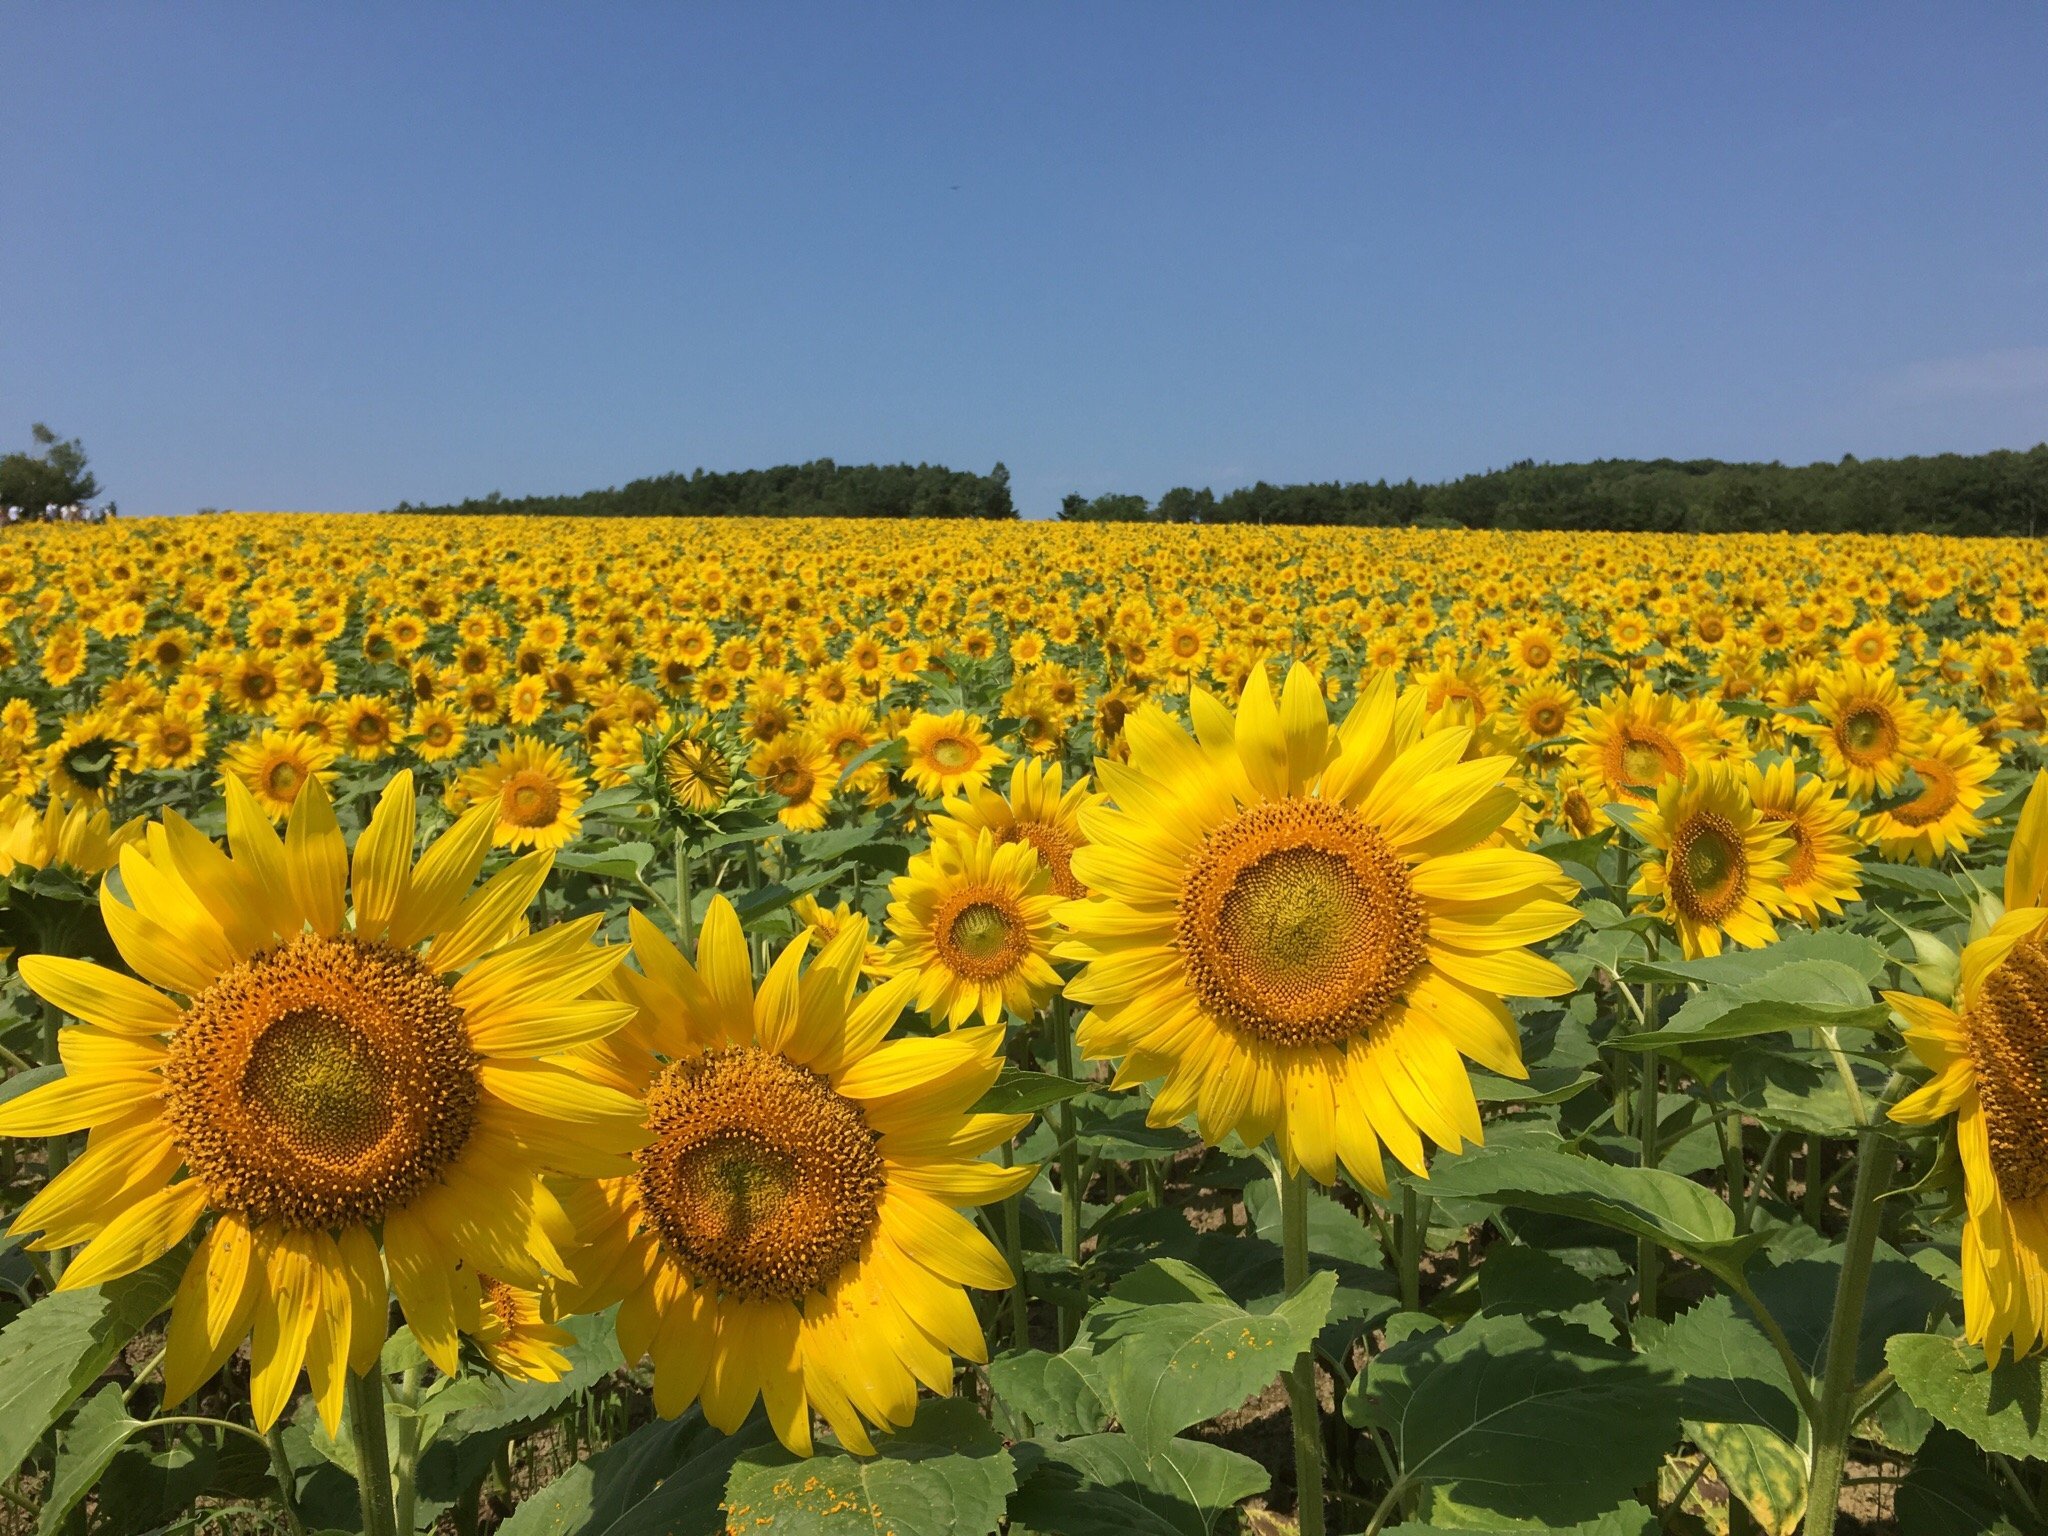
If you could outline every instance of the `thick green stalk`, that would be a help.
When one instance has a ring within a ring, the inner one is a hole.
[[[418,1414],[420,1374],[417,1366],[407,1368],[401,1378],[398,1400],[404,1412],[398,1423],[398,1444],[394,1467],[394,1525],[401,1536],[409,1536],[415,1529],[417,1501],[416,1480],[420,1435],[420,1424]]]
[[[1836,1524],[1848,1439],[1853,1429],[1858,1346],[1879,1224],[1879,1205],[1890,1184],[1896,1153],[1882,1129],[1866,1127],[1859,1137],[1856,1174],[1842,1264],[1827,1337],[1827,1359],[1813,1422],[1813,1448],[1804,1536],[1832,1536]]]
[[[1062,1254],[1073,1273],[1074,1283],[1078,1284],[1083,1217],[1082,1202],[1082,1180],[1075,1115],[1071,1100],[1061,1100],[1056,1107],[1055,1127],[1059,1138]],[[1073,1029],[1064,997],[1053,998],[1051,1017],[1058,1074],[1071,1082],[1078,1079]],[[1076,1336],[1083,1307],[1077,1301],[1061,1307],[1060,1347],[1070,1346]]]
[[[1397,1227],[1399,1246],[1398,1278],[1404,1311],[1420,1311],[1421,1262],[1426,1248],[1427,1208],[1430,1202],[1419,1197],[1413,1185],[1405,1182],[1402,1187],[1402,1208]]]
[[[371,1372],[360,1376],[350,1371],[345,1391],[347,1412],[355,1457],[363,1536],[398,1536],[393,1507],[391,1469],[385,1430],[385,1378],[380,1368],[373,1367]]]
[[[293,1536],[306,1536],[306,1528],[298,1507],[296,1476],[285,1450],[282,1423],[274,1423],[263,1437],[270,1456],[273,1475],[278,1484],[281,1503],[288,1527]]]
[[[1300,1536],[1324,1536],[1324,1461],[1314,1353],[1312,1345],[1284,1375],[1292,1425],[1298,1504],[1297,1520]],[[1307,1177],[1299,1168],[1289,1173],[1282,1164],[1274,1170],[1281,1208],[1284,1282],[1287,1295],[1295,1295],[1309,1278]]]
[[[674,882],[676,917],[681,930],[679,937],[687,940],[691,917],[691,903],[690,854],[688,838],[684,832],[677,831],[674,840],[675,873]]]
[[[1642,1056],[1637,1114],[1640,1167],[1654,1170],[1660,1155],[1658,1136],[1660,1117],[1660,1061],[1657,1051],[1647,1051]],[[1654,1318],[1657,1314],[1663,1245],[1656,1239],[1639,1238],[1637,1261],[1638,1293],[1638,1316]]]

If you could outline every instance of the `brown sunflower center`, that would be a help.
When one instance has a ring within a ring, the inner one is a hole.
[[[1857,766],[1866,766],[1885,761],[1892,753],[1898,744],[1898,730],[1888,711],[1874,705],[1866,705],[1855,709],[1844,717],[1836,731],[1837,743],[1844,756]]]
[[[1286,1047],[1336,1044],[1366,1031],[1394,1004],[1425,958],[1426,913],[1401,860],[1357,812],[1320,800],[1277,800],[1256,805],[1214,831],[1186,869],[1177,936],[1191,982],[1209,1012],[1238,1029]]]
[[[1791,841],[1791,849],[1787,859],[1788,869],[1783,882],[1786,891],[1793,893],[1803,890],[1815,879],[1818,867],[1819,847],[1812,829],[1797,816],[1766,811],[1761,813],[1764,820],[1779,825]]]
[[[944,771],[957,771],[971,767],[977,759],[978,753],[972,743],[957,737],[940,737],[932,743],[928,755],[933,764]]]
[[[1736,911],[1747,892],[1749,880],[1747,856],[1742,835],[1719,813],[1701,811],[1683,821],[1673,839],[1668,866],[1668,885],[1673,902],[1689,917],[1699,922],[1718,923]]]
[[[2048,937],[2038,932],[2018,945],[1986,976],[1975,1004],[1966,1016],[1969,1049],[1988,1135],[1991,1166],[2001,1194],[2008,1202],[2025,1201],[2048,1192]]]
[[[561,796],[559,787],[547,776],[531,769],[522,769],[506,778],[501,791],[502,818],[513,825],[525,828],[540,828],[552,825],[560,810]]]
[[[1642,734],[1628,733],[1621,738],[1616,754],[1619,772],[1616,776],[1622,787],[1640,790],[1657,786],[1666,776],[1684,770],[1684,756],[1675,745],[1660,734]]]
[[[1078,899],[1086,895],[1086,889],[1073,875],[1071,865],[1073,853],[1081,844],[1080,838],[1073,832],[1049,823],[1018,821],[1003,830],[1001,842],[1027,842],[1037,851],[1041,865],[1047,870],[1054,893],[1069,899]]]
[[[968,885],[949,893],[939,904],[931,921],[935,946],[943,964],[956,975],[979,983],[1007,978],[1030,948],[1029,925],[1011,893],[992,886]]]
[[[171,1045],[166,1070],[167,1115],[187,1162],[217,1206],[301,1231],[375,1222],[430,1184],[462,1150],[474,1126],[478,1095],[477,1064],[461,1011],[440,981],[413,954],[349,938],[308,935],[292,939],[228,970],[194,1001]]]
[[[1909,827],[1920,827],[1939,821],[1957,806],[1960,796],[1960,785],[1954,770],[1938,759],[1915,759],[1910,765],[1922,781],[1923,789],[1911,800],[1890,812],[1894,820]]]
[[[746,1299],[792,1301],[821,1289],[855,1258],[877,1225],[887,1173],[859,1106],[835,1092],[822,1077],[776,1054],[741,1046],[677,1062],[657,1081],[647,1101],[653,1142],[639,1153],[638,1187],[644,1209],[670,1255],[697,1282]]]

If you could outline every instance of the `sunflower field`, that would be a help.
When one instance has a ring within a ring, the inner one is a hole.
[[[0,1533],[132,1532],[1186,1536],[1247,1532],[2010,1533],[2048,1527],[2048,714],[2048,570],[2023,541],[820,521],[237,516],[7,530],[0,581]]]

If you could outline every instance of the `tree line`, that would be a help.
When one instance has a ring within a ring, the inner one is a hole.
[[[399,504],[393,511],[414,513],[615,516],[771,517],[826,516],[861,518],[1016,518],[1007,468],[999,461],[986,476],[933,464],[841,465],[828,458],[802,464],[733,472],[674,473],[635,480],[621,486],[574,495],[507,498],[497,493],[448,505]]]
[[[1530,461],[1437,484],[1387,480],[1276,485],[1263,482],[1219,495],[1208,489],[1174,488],[1152,503],[1135,494],[1067,495],[1059,515],[1066,520],[1658,531],[1852,531],[2034,536],[2048,531],[2048,443],[2026,451],[1859,460],[1804,465],[1666,459],[1554,464]]]

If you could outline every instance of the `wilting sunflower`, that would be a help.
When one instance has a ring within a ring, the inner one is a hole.
[[[1907,1022],[1906,1044],[1935,1077],[1891,1109],[1892,1119],[1909,1124],[1932,1124],[1952,1114],[1966,1190],[1961,1256],[1966,1336],[1995,1362],[2008,1343],[2017,1358],[2032,1353],[2048,1334],[2048,908],[2048,776],[2037,776],[2013,844],[2004,882],[2005,917],[1963,952],[1956,1009],[1924,996],[1887,992],[1885,998]]]
[[[1502,1074],[1524,1076],[1515,1025],[1500,996],[1568,994],[1571,978],[1521,946],[1553,936],[1578,919],[1560,897],[1576,888],[1549,859],[1524,851],[1476,846],[1517,810],[1506,757],[1460,761],[1471,732],[1457,727],[1424,734],[1424,695],[1397,696],[1390,673],[1376,674],[1340,728],[1332,730],[1315,676],[1294,666],[1277,705],[1262,666],[1253,668],[1236,715],[1205,690],[1191,694],[1195,740],[1155,705],[1139,706],[1124,723],[1131,763],[1100,762],[1101,782],[1115,804],[1082,814],[1089,843],[1074,855],[1074,871],[1094,895],[1059,908],[1073,937],[1055,953],[1088,963],[1066,995],[1091,1007],[1077,1038],[1089,1058],[1122,1058],[1117,1087],[1163,1078],[1148,1117],[1165,1126],[1194,1114],[1204,1140],[1276,1138],[1287,1162],[1331,1183],[1339,1162],[1374,1190],[1386,1190],[1380,1145],[1421,1174],[1425,1137],[1454,1151],[1482,1134],[1463,1054]]]
[[[1683,700],[1638,683],[1630,692],[1615,691],[1573,716],[1572,731],[1579,741],[1568,753],[1597,825],[1604,822],[1604,805],[1617,802],[1647,810],[1654,805],[1661,787],[1676,779],[1683,779],[1690,764],[1706,760],[1718,751],[1714,704],[1707,700]]]
[[[1843,905],[1860,897],[1861,873],[1856,857],[1862,846],[1853,832],[1857,811],[1826,780],[1812,775],[1800,776],[1792,759],[1781,759],[1764,769],[1752,764],[1747,768],[1749,794],[1762,819],[1781,828],[1791,844],[1777,899],[1777,910],[1817,927],[1824,912],[1840,916]]]
[[[574,840],[582,825],[577,810],[587,796],[588,784],[560,748],[533,737],[516,737],[489,761],[466,770],[455,783],[456,795],[466,802],[491,804],[495,814],[494,842],[501,847],[555,850]]]
[[[287,816],[309,782],[323,782],[332,777],[331,766],[338,755],[338,750],[303,734],[269,728],[230,746],[221,763],[224,782],[237,783],[246,788],[273,821]]]
[[[979,830],[988,829],[999,844],[1022,842],[1032,845],[1049,877],[1053,894],[1070,900],[1087,894],[1072,872],[1072,855],[1085,841],[1080,824],[1081,813],[1108,798],[1090,790],[1086,774],[1063,789],[1063,767],[1056,761],[1026,760],[1012,769],[1006,796],[986,787],[958,799],[949,799],[930,825],[934,838],[962,836],[970,841]]]
[[[1686,958],[1720,954],[1726,939],[1755,948],[1776,940],[1773,913],[1785,905],[1782,888],[1793,843],[1780,824],[1763,818],[1748,792],[1741,767],[1727,762],[1695,765],[1682,780],[1667,781],[1654,809],[1642,815],[1636,830],[1659,857],[1644,860],[1633,894],[1650,899],[1651,910],[1675,928]]]
[[[672,1417],[700,1398],[706,1420],[727,1433],[740,1427],[758,1396],[779,1439],[800,1456],[811,1451],[810,1411],[821,1414],[847,1448],[871,1452],[868,1426],[910,1424],[919,1384],[949,1394],[955,1356],[985,1361],[984,1333],[963,1287],[1005,1289],[1015,1278],[998,1252],[960,1210],[1017,1193],[1036,1172],[982,1161],[979,1154],[1012,1138],[1030,1117],[970,1113],[1001,1070],[1002,1029],[989,1026],[936,1038],[883,1039],[917,984],[904,975],[855,999],[866,925],[851,924],[805,969],[806,937],[786,946],[755,993],[745,939],[730,905],[717,897],[706,914],[694,966],[636,912],[631,918],[640,972],[620,970],[614,983],[640,1008],[630,1038],[649,1047],[638,1056],[615,1044],[621,1080],[645,1083],[647,1136],[634,1176],[588,1183],[566,1196],[587,1247],[578,1260],[581,1283],[563,1303],[580,1312],[620,1302],[616,1330],[628,1360],[652,1354],[656,1411]]]
[[[1852,798],[1891,794],[1901,782],[1911,757],[1926,737],[1929,722],[1925,704],[1905,696],[1894,673],[1888,670],[1872,670],[1848,661],[1837,672],[1821,677],[1814,703],[1820,723],[1795,722],[1793,727],[1812,739],[1820,756],[1822,776],[1842,785]]]
[[[757,746],[747,766],[775,805],[779,824],[794,831],[814,830],[824,826],[839,766],[806,736],[784,735]]]
[[[891,881],[889,968],[918,975],[917,1008],[954,1029],[979,1012],[985,1024],[1000,1023],[1005,1007],[1027,1019],[1059,988],[1060,978],[1048,960],[1054,936],[1053,909],[1061,902],[1033,844],[1022,841],[1000,845],[990,831],[981,828],[969,836],[942,837],[910,861],[906,874]]]
[[[942,716],[919,712],[904,729],[902,737],[907,755],[905,774],[922,795],[934,797],[970,794],[983,787],[992,771],[1007,761],[1007,754],[993,744],[983,721],[960,710]]]
[[[566,1276],[564,1214],[539,1181],[543,1167],[595,1174],[619,1170],[640,1138],[634,1101],[583,1077],[562,1053],[619,1027],[631,1009],[586,997],[620,956],[590,947],[597,917],[524,937],[524,914],[549,871],[549,855],[528,855],[470,892],[490,845],[491,814],[473,811],[413,864],[414,791],[407,773],[387,787],[351,855],[317,780],[299,796],[282,840],[237,779],[226,786],[231,856],[173,814],[120,855],[127,905],[103,884],[99,911],[136,980],[84,961],[31,955],[19,967],[29,987],[82,1022],[59,1032],[66,1076],[0,1106],[0,1134],[38,1137],[90,1129],[87,1150],[22,1209],[11,1230],[38,1233],[38,1249],[84,1245],[60,1282],[68,1290],[131,1274],[206,1227],[175,1296],[164,1370],[166,1401],[179,1401],[213,1373],[254,1329],[252,1408],[259,1428],[276,1421],[304,1365],[329,1430],[338,1423],[346,1374],[372,1368],[386,1335],[386,1275],[421,1346],[444,1372],[457,1368],[457,1332],[478,1326],[478,1271],[537,1286],[547,1272]]]
[[[1983,744],[1974,726],[1954,712],[1932,726],[1927,737],[1907,758],[1906,765],[1920,781],[1920,791],[1904,802],[1881,809],[1864,821],[1859,834],[1888,860],[1933,864],[1947,851],[1963,851],[1985,828],[1974,812],[1990,797],[1988,783],[1999,767],[1998,754]]]

